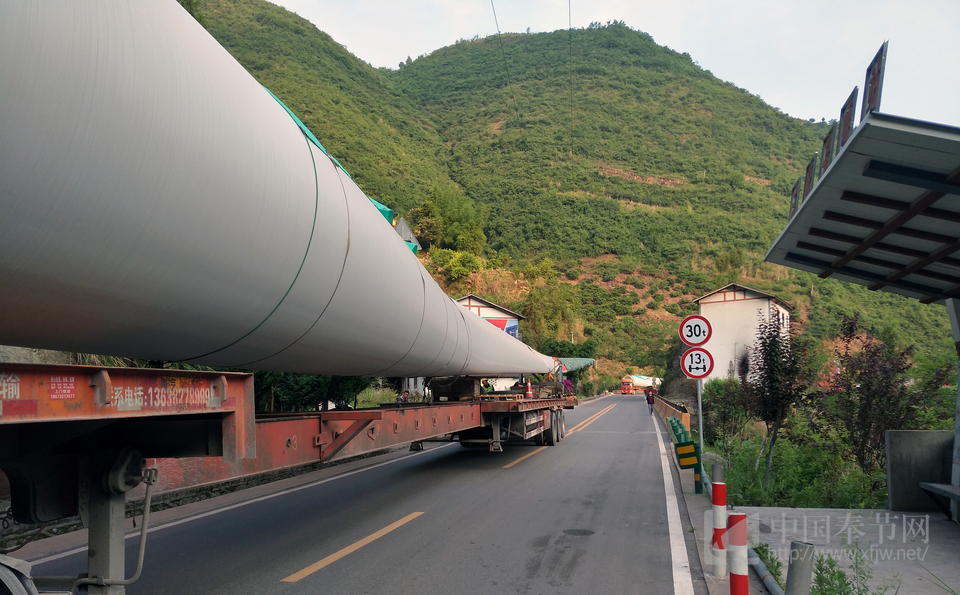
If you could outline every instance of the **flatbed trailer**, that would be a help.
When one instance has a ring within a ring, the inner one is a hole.
[[[564,410],[578,405],[577,397],[546,395],[529,399],[523,394],[481,394],[478,379],[457,379],[436,403],[397,403],[369,409],[287,414],[255,414],[253,374],[238,373],[32,364],[0,364],[0,467],[10,480],[13,518],[22,523],[43,523],[79,515],[88,532],[89,547],[99,554],[89,560],[90,593],[123,593],[125,495],[147,477],[151,488],[164,491],[360,455],[404,444],[420,450],[424,441],[447,440],[500,452],[505,442],[533,440],[538,444],[554,445],[565,436]],[[0,564],[0,595],[20,593],[5,585],[4,572],[23,578],[22,571]],[[37,579],[37,584],[65,588],[77,577],[58,577],[50,580]],[[159,470],[159,475],[143,471],[148,463]]]

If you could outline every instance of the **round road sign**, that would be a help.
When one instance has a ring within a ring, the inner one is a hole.
[[[685,375],[692,379],[701,379],[707,377],[712,371],[714,366],[714,362],[711,354],[703,348],[696,347],[686,351],[682,357],[681,366]]]
[[[708,320],[704,317],[700,315],[690,315],[683,319],[680,325],[679,333],[682,341],[686,344],[692,347],[697,347],[706,343],[710,338],[712,334],[712,328]]]

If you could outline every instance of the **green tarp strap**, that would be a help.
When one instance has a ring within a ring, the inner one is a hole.
[[[368,198],[390,224],[393,225],[394,214],[393,210],[386,206],[373,199],[368,196]]]
[[[590,358],[568,358],[562,357],[557,359],[566,367],[566,371],[574,371],[595,364],[595,360]]]
[[[278,98],[269,89],[264,86],[263,88],[278,102],[312,143],[322,151],[326,155],[352,180],[354,179],[345,168],[341,165],[339,161],[326,150],[315,136],[295,114]],[[389,223],[393,226],[394,211],[368,196],[367,197],[374,205]]]

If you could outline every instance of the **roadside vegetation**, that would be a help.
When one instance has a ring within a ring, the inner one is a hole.
[[[913,348],[900,349],[875,336],[855,316],[841,320],[842,331],[830,353],[815,353],[802,336],[788,337],[776,323],[763,325],[748,361],[741,367],[739,378],[709,381],[703,390],[704,441],[723,461],[730,505],[813,507],[820,508],[882,508],[886,507],[885,430],[951,429],[956,389],[947,385],[951,367],[925,368],[912,360]]]

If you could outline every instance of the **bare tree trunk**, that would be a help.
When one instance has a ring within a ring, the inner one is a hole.
[[[774,425],[767,454],[764,481],[764,489],[768,491],[769,485],[770,473],[772,461],[772,454],[775,444],[780,424],[779,420],[774,423]]]
[[[759,464],[763,456],[764,451],[766,447],[767,440],[771,433],[769,425],[767,426],[767,430],[765,434],[764,438],[758,453],[758,456],[755,463],[755,471],[759,469]]]

